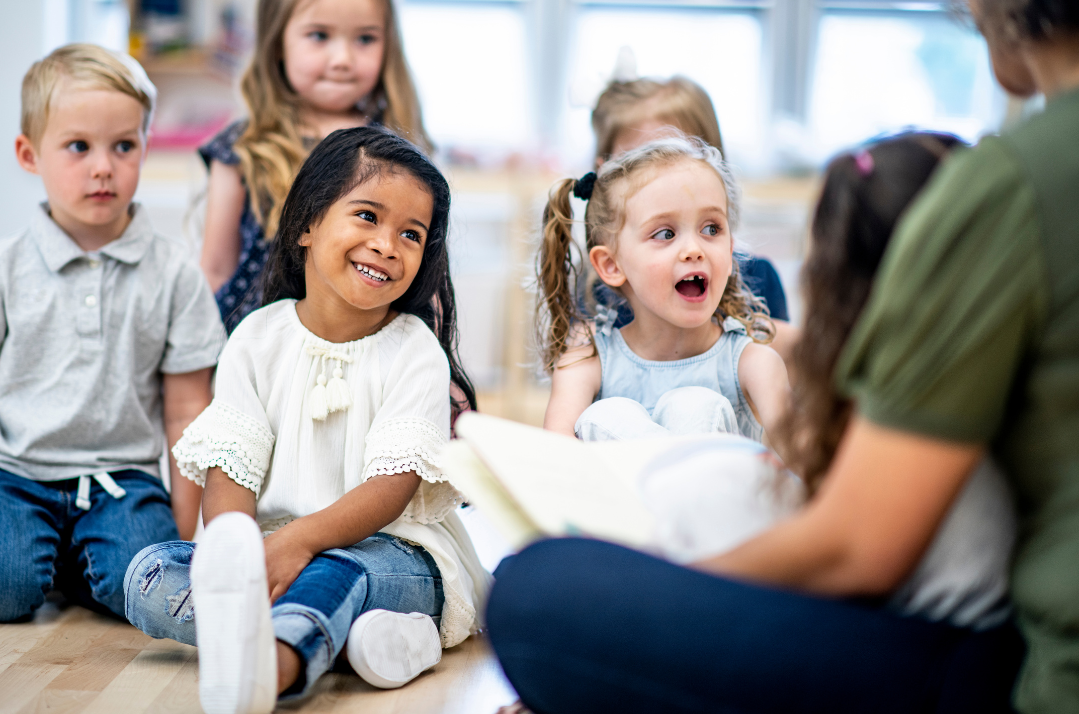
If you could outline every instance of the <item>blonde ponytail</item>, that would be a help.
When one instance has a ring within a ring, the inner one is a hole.
[[[549,372],[554,370],[561,356],[568,348],[574,326],[583,324],[584,318],[577,304],[575,290],[581,271],[580,251],[572,236],[573,217],[570,197],[578,181],[574,179],[564,179],[553,187],[543,213],[543,233],[537,268],[537,274],[541,300],[537,306],[539,338],[544,369]],[[592,340],[593,356],[596,344]]]

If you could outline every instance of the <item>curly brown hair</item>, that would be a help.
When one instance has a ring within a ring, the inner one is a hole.
[[[573,219],[570,197],[579,182],[574,179],[564,179],[553,187],[543,213],[543,235],[537,263],[537,274],[541,300],[537,307],[537,334],[544,370],[552,371],[573,340],[574,328],[587,319],[577,300],[577,283],[581,276],[584,259],[572,235]],[[728,220],[732,230],[737,226],[739,210],[739,192],[729,169],[718,149],[695,137],[690,138],[680,134],[656,140],[613,159],[602,166],[595,180],[585,213],[586,252],[598,245],[608,245],[622,228],[625,216],[625,183],[646,169],[688,159],[701,161],[712,167],[722,179],[727,197]],[[775,329],[764,303],[750,292],[743,282],[736,261],[732,261],[732,269],[716,313],[720,318],[733,317],[744,325],[750,337],[760,343],[772,342]],[[597,355],[594,339],[589,335],[593,356]]]
[[[864,307],[889,240],[902,215],[928,181],[945,154],[962,141],[949,134],[913,132],[887,139],[861,151],[840,155],[829,164],[811,227],[812,247],[801,276],[806,305],[803,335],[793,350],[791,406],[776,432],[789,468],[802,476],[812,492],[818,487],[833,458],[852,412],[852,402],[838,393],[832,380],[837,360]]]

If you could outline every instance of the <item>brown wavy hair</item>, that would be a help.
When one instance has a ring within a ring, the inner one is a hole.
[[[577,328],[588,319],[577,298],[577,286],[586,260],[572,237],[573,218],[570,197],[580,181],[566,178],[553,187],[543,213],[543,235],[537,262],[537,279],[541,298],[537,307],[537,335],[544,370],[552,371],[563,353],[574,344]],[[625,215],[625,197],[633,191],[632,180],[648,169],[688,159],[701,161],[713,168],[723,181],[727,198],[728,221],[733,232],[738,222],[740,199],[738,188],[718,149],[695,137],[673,136],[656,140],[613,159],[600,167],[585,212],[585,254],[597,245],[609,245],[623,226]],[[767,343],[774,338],[774,326],[762,301],[746,289],[736,261],[732,261],[732,269],[716,313],[720,318],[733,317],[743,324],[753,341]],[[594,339],[589,335],[593,357],[597,354]]]
[[[307,155],[299,130],[300,98],[290,86],[284,72],[283,34],[290,17],[302,0],[260,0],[257,9],[255,53],[241,81],[241,92],[248,111],[248,125],[233,147],[240,159],[240,168],[251,197],[251,209],[270,240],[276,232],[283,203],[295,176]],[[385,20],[385,48],[380,79],[367,103],[383,108],[382,124],[410,141],[429,153],[433,146],[423,126],[420,104],[403,51],[393,0],[382,0]]]
[[[793,349],[791,406],[777,431],[776,439],[783,449],[787,466],[803,476],[811,491],[815,491],[829,467],[852,413],[852,402],[837,392],[832,378],[838,358],[865,305],[885,250],[899,219],[931,177],[944,155],[962,141],[952,135],[914,132],[896,136],[858,152],[840,155],[829,164],[813,219],[811,252],[800,274],[806,305],[803,335]]]

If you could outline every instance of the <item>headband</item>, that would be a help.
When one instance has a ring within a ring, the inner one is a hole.
[[[576,181],[573,190],[573,195],[580,199],[588,201],[591,198],[597,177],[595,172],[589,172]]]

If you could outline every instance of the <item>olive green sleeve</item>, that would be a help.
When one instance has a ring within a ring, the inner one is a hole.
[[[840,358],[836,372],[837,388],[855,399],[859,413],[878,425],[953,441],[987,444],[999,430],[1014,384],[1047,309],[1048,298],[1034,194],[1006,148],[998,139],[986,139],[976,148],[950,158],[901,221],[887,252],[869,301]]]

